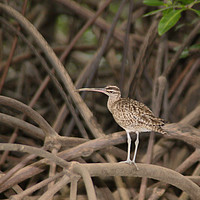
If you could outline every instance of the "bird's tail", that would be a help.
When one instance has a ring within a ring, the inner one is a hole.
[[[163,134],[168,134],[168,132],[164,130],[161,126],[154,126],[153,131]]]

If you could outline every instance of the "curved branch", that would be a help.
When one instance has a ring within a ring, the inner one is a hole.
[[[7,115],[7,114],[0,113],[0,122],[3,123],[4,123],[14,128],[16,128],[16,127],[24,131],[24,134],[30,135],[35,138],[44,140],[45,136],[42,130],[39,128],[29,123],[15,117]],[[58,135],[57,139],[63,148],[64,147],[72,147],[76,146],[80,144],[88,141],[88,139],[74,137],[70,137],[60,136]]]
[[[42,181],[28,188],[22,192],[11,197],[11,200],[20,200],[24,198],[24,197],[29,195],[37,190],[38,190],[45,186],[52,181],[53,181],[63,176],[64,174],[65,176],[66,171],[64,171],[57,173],[57,174]]]
[[[51,161],[56,163],[58,165],[64,168],[67,168],[65,167],[69,166],[69,162],[68,162],[61,158],[40,148],[32,147],[26,145],[16,144],[1,143],[0,147],[0,151],[4,150],[15,151],[25,152],[30,154],[34,154],[41,157],[46,158]]]
[[[182,124],[188,124],[193,125],[197,124],[200,120],[200,105],[199,105],[180,121]]]
[[[75,112],[73,107],[69,100],[68,100],[67,96],[64,91],[62,86],[60,85],[55,76],[53,71],[50,70],[45,60],[39,53],[34,46],[30,43],[28,39],[25,38],[23,34],[22,34],[14,28],[3,19],[0,18],[0,21],[4,23],[11,31],[16,33],[16,35],[22,39],[29,47],[34,53],[35,55],[40,61],[42,65],[48,73],[51,78],[51,79],[60,93],[68,107],[75,120],[80,131],[81,133],[82,131],[83,135],[87,135],[86,131],[82,124],[77,116],[76,112]],[[46,78],[45,80],[47,80]]]
[[[53,187],[52,187],[48,190],[41,196],[40,197],[38,200],[42,200],[51,199],[53,196],[55,194],[61,189],[67,185],[71,180],[71,178],[69,176],[65,175],[58,181],[57,182]]]
[[[30,107],[14,99],[8,97],[2,96],[0,94],[0,104],[3,105],[11,107],[15,109],[24,113],[38,124],[44,132],[46,136],[50,136],[48,137],[54,136],[54,137],[58,135],[47,122],[40,114],[35,111]]]
[[[91,176],[122,176],[145,177],[154,179],[173,185],[189,194],[191,198],[195,200],[199,199],[200,195],[200,187],[199,187],[193,182],[189,179],[177,172],[173,171],[173,170],[158,166],[154,165],[146,164],[137,164],[139,170],[136,170],[134,165],[122,164],[123,163],[109,164],[110,163],[102,164],[97,163],[95,164],[82,164],[89,172]]]
[[[163,128],[170,134],[166,135],[167,138],[178,139],[183,141],[191,145],[196,148],[200,148],[200,131],[197,129],[187,124],[179,123],[173,123],[169,124],[166,124]]]
[[[85,184],[86,189],[88,197],[89,200],[97,200],[96,194],[94,188],[94,186],[92,182],[92,179],[91,179],[89,171],[87,170],[88,169],[84,167],[86,166],[79,163],[74,163],[72,164],[73,170],[76,174],[77,173],[82,176],[83,180]]]
[[[8,6],[0,3],[0,10],[2,10],[15,19],[16,19],[19,24],[33,37],[35,41],[38,45],[44,52],[45,55],[49,61],[52,65],[59,76],[65,88],[66,88],[75,104],[77,105],[77,107],[81,112],[83,119],[87,119],[84,121],[88,124],[87,125],[93,134],[97,137],[104,135],[103,131],[102,130],[96,121],[92,113],[86,105],[80,96],[77,92],[75,92],[76,89],[69,75],[60,61],[46,41],[33,25],[23,16],[18,12],[11,7]]]
[[[59,152],[57,156],[61,157],[63,159],[71,160],[77,158],[81,156],[87,156],[94,152],[95,151],[114,145],[122,144],[122,143],[126,142],[126,134],[124,131],[120,132],[119,132],[108,135],[105,136],[97,139],[88,141],[75,147],[66,150],[61,152]],[[43,164],[47,161],[43,160],[36,163],[28,167],[26,167],[21,170],[13,177],[7,181],[4,185],[0,187],[0,192],[1,192],[18,183],[37,174],[42,172],[45,168],[46,165]],[[178,125],[174,124],[173,123],[174,129],[173,128],[172,132],[180,131],[178,132],[181,133],[181,132]],[[179,135],[179,139],[182,139],[182,135],[180,134],[176,134]],[[174,137],[169,136],[172,138]]]
[[[10,116],[6,114],[0,113],[0,122],[3,123],[4,123],[14,128],[18,128],[22,130],[26,133],[27,132],[29,136],[31,135],[33,137],[38,139],[42,139],[43,141],[44,137],[44,132],[39,128],[29,123],[25,122],[25,121],[12,116]]]

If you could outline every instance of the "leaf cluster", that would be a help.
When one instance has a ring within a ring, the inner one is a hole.
[[[146,14],[143,16],[148,16],[162,12],[162,17],[159,23],[158,28],[158,34],[161,35],[162,35],[172,28],[179,20],[183,11],[190,10],[196,13],[198,17],[199,15],[200,17],[200,10],[193,8],[193,6],[199,3],[200,3],[200,1],[196,0],[167,0],[167,2],[162,1],[158,0],[144,0],[143,3],[149,6],[158,6],[162,8],[157,9]]]

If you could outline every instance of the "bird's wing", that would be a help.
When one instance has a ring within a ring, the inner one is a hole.
[[[147,124],[151,123],[149,124],[153,125],[160,126],[164,125],[164,120],[160,118],[156,117],[155,116],[153,112],[144,104],[140,102],[130,99],[130,101],[134,101],[134,103],[137,107],[137,111],[140,117],[139,120],[140,121]]]
[[[135,100],[127,98],[122,98],[117,102],[115,103],[115,107],[113,115],[116,117],[114,117],[117,121],[117,119],[121,120],[122,119],[132,119],[139,123],[140,124],[149,124],[157,126],[162,126],[164,123],[162,119],[155,117],[155,116],[151,110],[144,104]]]

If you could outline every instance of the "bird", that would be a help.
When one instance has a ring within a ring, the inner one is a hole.
[[[127,141],[128,145],[127,158],[124,162],[123,160],[122,163],[134,164],[136,167],[137,170],[138,168],[135,162],[139,143],[139,133],[144,132],[149,132],[154,131],[162,134],[166,134],[167,132],[161,127],[164,126],[164,120],[155,116],[151,110],[144,104],[138,101],[134,100],[130,98],[122,98],[120,89],[116,86],[109,85],[103,88],[83,88],[77,89],[77,92],[86,91],[99,92],[104,94],[108,96],[107,106],[117,124],[125,130],[127,135]],[[134,153],[132,161],[130,157],[131,147],[131,139],[130,135],[131,131],[136,133],[135,148]]]

